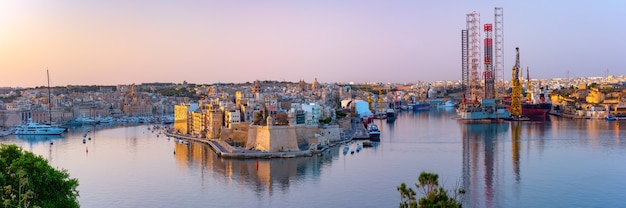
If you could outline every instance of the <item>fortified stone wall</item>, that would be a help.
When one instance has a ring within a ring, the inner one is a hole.
[[[321,142],[336,141],[340,140],[342,130],[339,127],[339,125],[329,125],[327,126],[322,127],[319,129],[319,133],[321,136]]]
[[[339,120],[338,119],[339,128],[343,129],[344,130],[352,130],[351,119],[350,117],[347,117],[343,118]]]
[[[262,150],[266,150],[271,152],[290,151],[299,151],[296,133],[296,127],[292,126],[258,126],[254,125],[249,127],[249,131],[247,143],[245,148],[251,148],[253,147]]]
[[[270,151],[276,152],[279,151],[299,151],[298,144],[296,140],[296,127],[292,126],[269,126],[270,138]]]
[[[318,133],[318,126],[306,126],[302,125],[304,126],[295,126],[296,128],[297,143],[300,144],[308,144],[308,139],[311,138],[316,138],[316,134]]]
[[[233,142],[244,145],[244,143],[247,148],[247,143],[249,139],[249,127],[251,123],[241,123],[237,124],[232,124],[230,128],[224,127],[222,127],[221,131],[220,140],[222,141]]]
[[[0,126],[5,127],[10,127],[15,126],[21,123],[21,119],[20,112],[18,111],[4,110],[0,110]]]

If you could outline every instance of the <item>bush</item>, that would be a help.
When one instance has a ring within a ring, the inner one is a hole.
[[[418,189],[423,196],[416,201],[416,192],[404,183],[397,187],[397,189],[400,193],[401,197],[401,201],[399,207],[404,208],[431,207],[462,207],[461,198],[465,193],[465,189],[456,188],[451,191],[446,189],[438,184],[438,175],[433,173],[426,172],[422,172],[418,178],[419,184],[415,184],[416,189]]]
[[[78,180],[74,178],[69,178],[69,173],[65,170],[58,170],[50,166],[47,160],[30,152],[24,151],[19,147],[15,145],[8,145],[2,144],[0,148],[0,181],[3,189],[0,194],[1,201],[5,207],[80,207],[77,198],[79,195],[77,190],[78,184]]]

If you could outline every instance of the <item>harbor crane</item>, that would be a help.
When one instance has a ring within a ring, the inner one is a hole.
[[[520,68],[519,49],[520,48],[516,47],[516,59],[515,64],[512,69],[512,79],[511,84],[512,82],[511,104],[511,108],[510,112],[512,116],[516,117],[520,117],[522,113],[522,106],[521,102],[522,92],[520,81]]]

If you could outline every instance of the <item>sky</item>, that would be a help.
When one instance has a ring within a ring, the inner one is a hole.
[[[316,77],[319,82],[358,82],[409,83],[461,79],[461,30],[466,28],[466,14],[475,11],[481,14],[481,24],[494,22],[494,7],[503,7],[504,19],[504,78],[510,80],[511,69],[515,61],[515,47],[519,47],[521,67],[530,69],[531,78],[556,78],[616,75],[626,75],[626,1],[616,0],[600,1],[499,1],[331,0],[204,1],[124,0],[94,1],[72,0],[0,0],[0,87],[30,87],[47,85],[46,69],[50,70],[50,81],[52,86],[79,85],[109,85],[160,82],[211,84],[216,82],[237,83],[257,80],[300,81],[312,82]]]

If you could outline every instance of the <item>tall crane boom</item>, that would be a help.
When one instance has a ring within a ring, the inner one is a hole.
[[[515,64],[512,69],[512,84],[511,105],[511,115],[517,117],[521,116],[522,110],[521,99],[522,93],[519,73],[520,75],[520,68],[519,49],[520,48],[516,47],[516,59]]]

